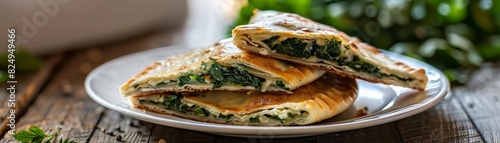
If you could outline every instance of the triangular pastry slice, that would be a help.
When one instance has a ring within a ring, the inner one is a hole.
[[[355,38],[350,37],[344,33],[336,29],[313,21],[295,14],[286,13],[274,11],[256,11],[249,24],[237,26],[233,31],[234,43],[243,50],[257,53],[261,55],[277,58],[313,67],[318,67],[329,72],[345,76],[354,77],[373,82],[389,84],[424,90],[428,81],[424,69],[416,69],[408,66],[401,62],[395,61],[390,59],[377,49]]]
[[[155,62],[151,65],[125,83],[120,88],[120,92],[126,96],[140,94],[144,94],[170,92],[190,92],[211,90],[263,92],[269,92],[291,94],[292,90],[309,83],[322,76],[325,72],[322,70],[293,63],[267,57],[252,53],[242,51],[233,44],[232,39],[224,39],[209,47],[169,58],[162,61]]]
[[[328,74],[311,83],[295,89],[293,94],[284,94],[280,95],[271,93],[262,93],[248,94],[239,92],[221,91],[191,92],[154,94],[139,96],[131,96],[130,100],[133,107],[157,113],[173,115],[181,117],[200,121],[224,124],[267,126],[302,125],[315,123],[332,117],[342,112],[352,105],[357,96],[358,88],[355,79],[347,77],[342,77]]]

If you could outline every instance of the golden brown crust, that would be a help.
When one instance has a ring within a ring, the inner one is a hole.
[[[231,66],[235,67],[243,65],[249,68],[244,70],[252,70],[263,75],[254,75],[261,77],[271,77],[273,81],[274,79],[282,80],[287,87],[292,90],[315,80],[325,73],[324,71],[271,58],[261,56],[257,54],[249,53],[241,50],[232,43],[232,39],[224,39],[209,47],[169,58],[163,61],[156,62],[145,69],[123,84],[120,88],[120,92],[126,96],[138,94],[145,94],[166,92],[170,91],[183,92],[191,92],[213,90],[212,84],[201,85],[195,84],[186,84],[181,87],[175,85],[171,85],[167,87],[157,88],[150,88],[158,83],[163,81],[178,80],[178,77],[188,74],[207,74],[208,70],[202,68],[202,63],[213,63],[215,61],[224,66]],[[242,91],[259,90],[249,86],[244,86],[224,85],[214,90],[233,91]],[[259,91],[265,92],[280,93],[290,94],[293,92],[275,87],[263,88]],[[133,87],[137,85],[147,85],[145,90],[141,88],[137,89]]]
[[[308,84],[314,80],[309,80],[311,77],[311,75],[317,75],[318,71],[316,68],[312,68],[305,66],[280,60],[276,60],[271,57],[262,56],[257,54],[246,52],[241,52],[243,53],[234,58],[242,61],[242,63],[246,63],[250,64],[254,67],[261,69],[261,70],[270,72],[275,74],[275,76],[279,77],[290,83],[295,83]],[[301,81],[305,80],[306,82]]]
[[[217,95],[213,94],[209,95],[206,95],[206,93],[185,93],[185,99],[187,100],[196,102],[201,103],[208,106],[212,106],[217,108],[221,110],[227,110],[233,112],[251,112],[260,109],[266,108],[269,106],[277,105],[289,102],[301,102],[311,100],[317,100],[322,99],[321,97],[325,96],[331,99],[337,101],[327,105],[335,106],[340,103],[339,101],[347,101],[352,100],[356,98],[357,90],[357,86],[356,81],[352,78],[345,77],[341,77],[337,75],[325,75],[325,76],[309,84],[303,86],[295,90],[293,94],[285,95],[279,95],[267,93],[263,93],[255,94],[250,95],[238,94],[238,99],[245,98],[245,102],[240,102],[236,106],[232,104],[224,105],[217,100],[214,100],[215,96],[219,96],[222,98],[227,98],[232,95]],[[211,96],[213,98],[205,98],[205,96]],[[220,92],[216,94],[226,94]]]
[[[248,94],[235,92],[212,91],[189,93],[177,93],[183,95],[183,103],[196,105],[206,109],[212,113],[208,116],[202,117],[187,113],[182,113],[162,108],[156,104],[145,104],[140,102],[139,99],[158,99],[159,96],[168,97],[172,93],[155,94],[147,95],[143,97],[130,96],[133,107],[164,114],[168,114],[190,119],[207,122],[227,124],[248,125],[302,125],[314,123],[331,117],[340,113],[352,105],[357,96],[358,88],[355,79],[336,75],[329,75],[324,76],[312,83],[296,89],[294,93],[290,95],[279,95],[267,93]],[[292,112],[302,115],[296,115],[296,118],[300,116],[300,120],[294,120],[288,121],[284,124],[277,121],[271,122],[263,120],[258,123],[248,122],[248,118],[261,117],[261,120],[264,115],[271,114],[275,116],[287,115]],[[220,114],[226,115],[230,114],[234,115],[228,122],[215,117]]]
[[[285,13],[273,11],[260,11],[251,18],[250,24],[237,26],[233,30],[234,42],[240,49],[258,54],[290,61],[309,66],[319,67],[332,73],[339,74],[346,76],[361,78],[368,81],[409,87],[424,90],[428,80],[424,69],[415,69],[403,63],[394,61],[386,56],[378,49],[355,38],[351,38],[346,34],[332,27],[317,23],[313,21],[295,14]],[[414,79],[409,82],[395,78],[387,78],[383,79],[352,71],[340,70],[338,65],[322,61],[324,59],[315,59],[311,60],[303,58],[298,58],[276,53],[267,48],[267,45],[263,45],[262,40],[269,38],[273,36],[311,40],[318,40],[322,41],[334,39],[338,40],[344,45],[350,47],[349,50],[345,50],[348,54],[357,56],[364,61],[380,68],[381,72],[390,75],[395,75],[404,78],[409,78]],[[317,63],[319,61],[324,63]]]

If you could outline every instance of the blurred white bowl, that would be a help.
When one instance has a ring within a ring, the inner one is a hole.
[[[0,31],[4,31],[0,36],[1,49],[0,53],[6,53],[7,37],[7,28],[15,28],[16,32],[16,43],[28,50],[39,55],[70,48],[82,47],[129,37],[159,27],[168,27],[173,28],[183,24],[187,13],[187,2],[183,0],[150,0],[148,1],[128,0],[29,0],[9,0],[5,1],[0,1]]]

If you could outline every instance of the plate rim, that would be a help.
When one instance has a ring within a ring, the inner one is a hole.
[[[203,47],[207,44],[199,44],[195,46],[183,45],[176,45],[166,46],[145,50],[124,55],[106,62],[93,69],[87,76],[84,83],[86,92],[94,101],[107,108],[137,119],[157,124],[178,128],[205,132],[215,134],[240,137],[249,136],[261,135],[262,130],[268,133],[270,132],[272,136],[277,137],[307,136],[328,133],[365,128],[383,124],[403,119],[409,117],[427,110],[443,100],[446,95],[450,93],[450,83],[444,74],[436,68],[428,64],[409,57],[385,50],[380,50],[389,57],[394,56],[399,58],[403,58],[402,62],[410,62],[425,66],[425,68],[434,70],[440,77],[439,79],[442,87],[436,95],[425,102],[402,107],[395,110],[366,118],[361,118],[350,121],[337,124],[325,124],[297,126],[249,126],[231,125],[219,124],[195,121],[193,122],[187,122],[164,118],[140,111],[134,111],[134,109],[126,108],[115,106],[96,93],[91,87],[90,83],[93,77],[97,75],[101,71],[107,67],[120,63],[125,59],[149,53],[156,53],[153,51],[162,51],[166,49],[175,49],[175,47],[183,47],[182,51],[192,50]]]

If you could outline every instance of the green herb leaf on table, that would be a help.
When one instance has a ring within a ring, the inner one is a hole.
[[[16,133],[13,136],[15,139],[23,143],[50,143],[52,139],[56,136],[57,136],[57,133],[53,133],[49,135],[45,134],[45,132],[38,127],[34,126],[31,126],[28,131],[23,130]]]
[[[14,138],[22,143],[51,143],[58,134],[59,133],[52,133],[48,135],[47,135],[43,130],[36,126],[32,126],[26,131],[27,130],[22,130],[18,132],[13,135]],[[74,141],[72,141],[68,139],[62,139],[58,142],[61,143],[77,143]]]

